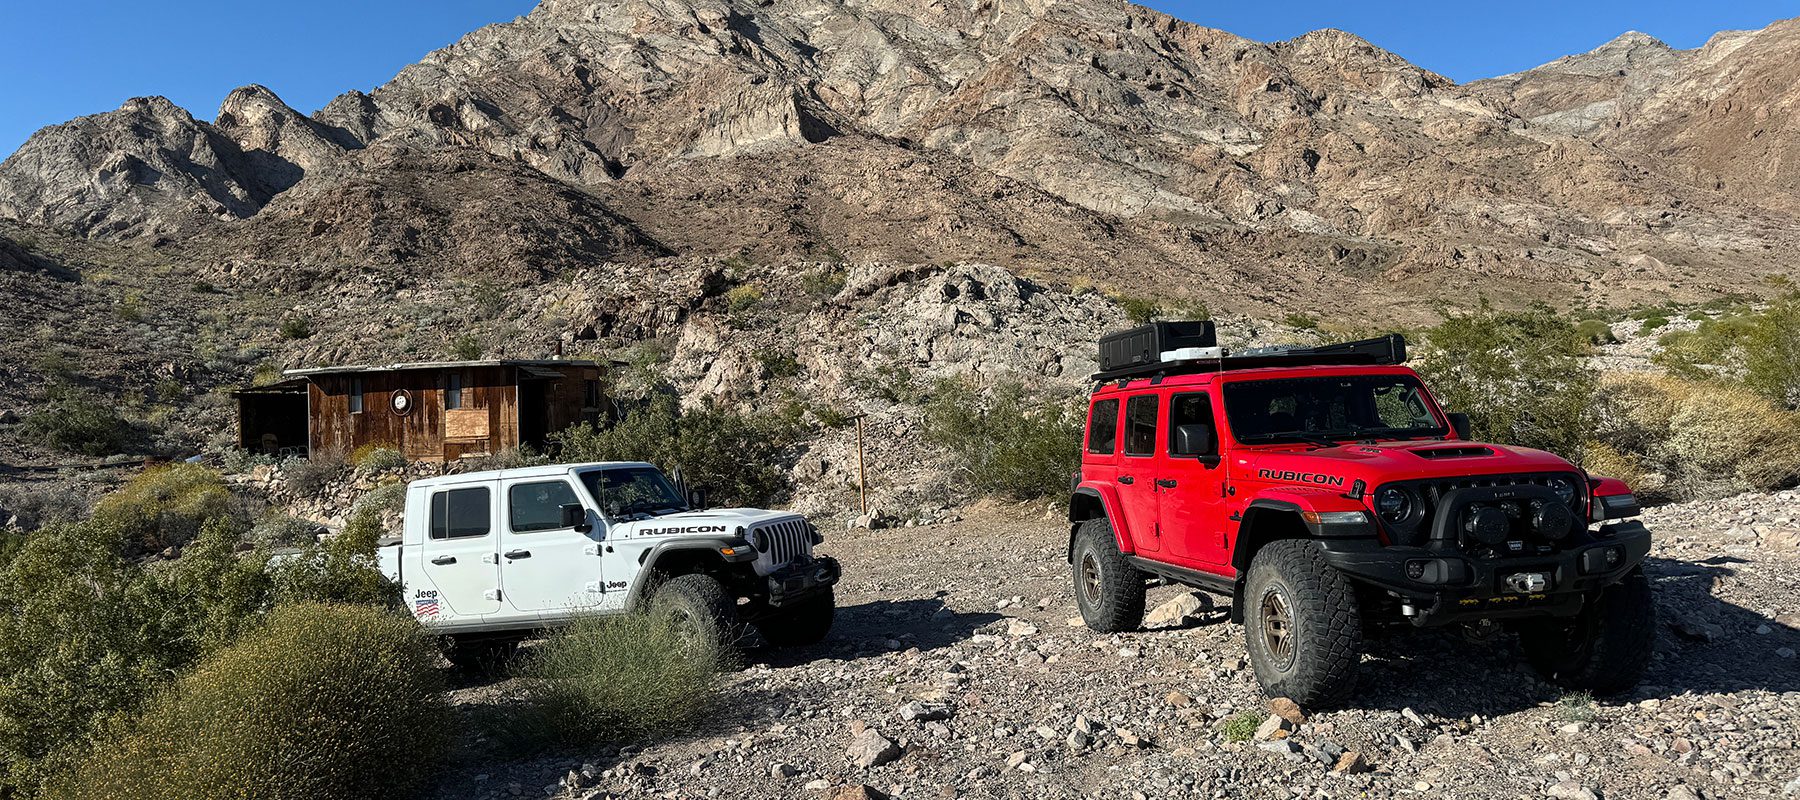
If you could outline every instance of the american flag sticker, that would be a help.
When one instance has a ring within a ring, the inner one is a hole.
[[[423,620],[435,620],[439,614],[439,605],[437,597],[422,597],[415,600],[414,617]]]

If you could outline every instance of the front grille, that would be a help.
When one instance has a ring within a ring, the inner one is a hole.
[[[1579,475],[1568,473],[1533,473],[1527,474],[1461,476],[1398,482],[1382,486],[1377,492],[1393,486],[1408,490],[1414,500],[1407,516],[1397,520],[1381,519],[1395,544],[1422,545],[1434,538],[1431,528],[1439,505],[1449,493],[1458,489],[1531,485],[1547,486],[1552,479],[1559,478],[1570,482],[1577,490],[1570,508],[1578,523],[1586,518],[1586,495],[1584,483]],[[1524,506],[1509,510],[1512,532],[1509,539],[1521,540],[1537,538],[1526,516]],[[1449,531],[1442,537],[1472,544],[1458,531]]]
[[[802,556],[810,554],[811,542],[811,531],[802,519],[788,519],[762,525],[753,529],[752,540],[759,552],[759,562],[765,563],[771,568],[785,565]]]

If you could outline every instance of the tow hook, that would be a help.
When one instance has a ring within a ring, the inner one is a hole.
[[[1537,572],[1528,572],[1526,573],[1517,573],[1506,576],[1504,582],[1507,588],[1512,592],[1520,594],[1533,594],[1542,592],[1547,588],[1548,578],[1545,573]]]

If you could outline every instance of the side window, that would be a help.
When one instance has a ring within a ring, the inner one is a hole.
[[[521,533],[562,529],[561,506],[568,504],[579,504],[579,500],[567,482],[560,480],[512,485],[508,490],[509,521],[511,530],[516,533]]]
[[[1215,423],[1209,396],[1203,393],[1175,394],[1171,399],[1169,414],[1170,420],[1168,445],[1170,452],[1174,452],[1176,431],[1182,426],[1196,424],[1213,427]]]
[[[1127,456],[1148,456],[1153,454],[1155,446],[1159,397],[1155,395],[1138,395],[1127,400],[1125,417],[1126,435],[1124,451]]]
[[[480,537],[488,534],[491,526],[491,509],[490,490],[484,486],[437,492],[431,498],[431,511],[430,538],[435,540]]]
[[[1091,409],[1087,448],[1088,453],[1110,455],[1116,451],[1119,411],[1119,399],[1109,399],[1094,403]]]
[[[364,385],[363,378],[351,378],[348,399],[348,411],[352,414],[359,414],[364,412]]]
[[[462,377],[460,373],[453,372],[446,375],[446,382],[444,394],[444,409],[461,409],[463,405],[462,398]]]

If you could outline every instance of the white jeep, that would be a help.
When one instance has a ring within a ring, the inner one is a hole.
[[[811,552],[823,537],[805,518],[797,514],[744,508],[696,510],[656,467],[639,461],[544,466],[470,473],[418,480],[407,487],[403,536],[378,550],[381,571],[403,588],[406,607],[426,627],[448,637],[451,661],[468,666],[492,661],[534,631],[564,624],[578,614],[616,614],[642,610],[671,615],[685,629],[723,647],[735,644],[741,623],[753,626],[770,645],[807,645],[823,639],[833,622],[837,561]]]

